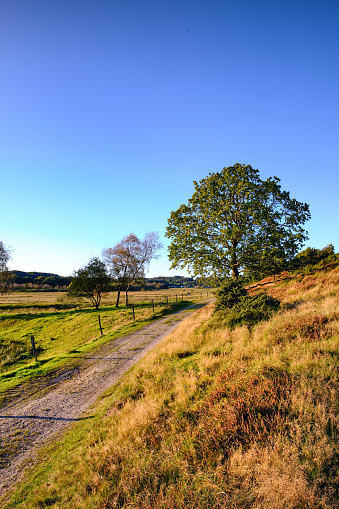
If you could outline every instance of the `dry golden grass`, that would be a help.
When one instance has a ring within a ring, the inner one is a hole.
[[[122,382],[113,388],[97,409],[96,418],[75,428],[62,443],[51,449],[49,460],[37,470],[6,507],[44,508],[145,508],[320,509],[339,509],[339,387],[338,383],[339,331],[339,272],[337,268],[332,272],[301,278],[269,288],[268,292],[282,301],[283,307],[270,321],[259,323],[250,330],[245,326],[230,330],[211,326],[212,304],[198,311],[181,325],[131,371]]]
[[[164,301],[168,297],[170,301],[181,300],[189,300],[198,300],[202,298],[211,297],[213,290],[209,289],[185,288],[169,288],[169,289],[146,291],[129,291],[128,296],[130,304],[145,301],[155,300],[154,302]],[[25,291],[23,292],[11,292],[7,294],[0,294],[0,304],[22,304],[26,305],[43,303],[52,305],[61,302],[74,302],[74,298],[67,298],[67,292],[48,292],[38,291],[33,292]],[[110,292],[103,295],[102,302],[102,306],[115,305],[117,296],[117,292]],[[125,305],[125,293],[121,291],[121,304]],[[83,302],[89,302],[84,299]]]

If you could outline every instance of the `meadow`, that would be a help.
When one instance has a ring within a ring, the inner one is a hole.
[[[300,277],[273,285],[267,291],[282,302],[281,309],[269,319],[250,328],[244,326],[231,329],[220,326],[213,317],[213,303],[198,310],[125,375],[124,379],[109,390],[92,411],[93,419],[76,424],[63,439],[41,452],[40,463],[16,491],[5,509],[20,508],[131,508],[334,509],[339,507],[339,396],[338,373],[339,339],[339,268],[330,272]]]
[[[58,292],[15,292],[1,297],[0,304],[0,393],[5,391],[35,376],[45,374],[77,361],[79,354],[87,352],[120,335],[124,335],[145,325],[156,318],[188,304],[206,298],[209,290],[183,289],[173,289],[154,292],[130,292],[128,308],[123,304],[125,299],[121,299],[122,306],[115,308],[116,292],[108,293],[103,298],[101,308],[97,311],[84,300],[73,300]],[[33,356],[31,339],[34,335],[38,358],[37,363]],[[102,336],[99,326],[98,314],[103,331]]]

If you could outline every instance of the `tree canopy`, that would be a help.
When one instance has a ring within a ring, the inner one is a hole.
[[[241,274],[254,278],[273,273],[284,268],[286,263],[293,258],[308,237],[303,225],[310,217],[309,206],[291,198],[288,192],[281,190],[280,179],[272,176],[266,180],[261,180],[257,169],[253,169],[250,165],[236,163],[218,173],[211,173],[198,183],[194,181],[195,191],[189,201],[170,214],[166,235],[171,241],[169,248],[169,258],[172,263],[171,268],[186,267],[193,276],[211,276],[222,280],[227,277],[238,278]]]
[[[110,278],[106,272],[105,263],[95,257],[90,260],[88,264],[74,273],[74,277],[67,293],[71,296],[75,296],[88,298],[98,310],[101,300],[102,294],[110,290]]]
[[[297,254],[291,261],[289,268],[299,272],[303,271],[304,272],[311,271],[315,269],[320,269],[324,267],[329,264],[339,264],[339,253],[336,254],[334,247],[331,243],[322,249],[318,249],[309,247]]]
[[[157,232],[148,232],[142,240],[132,233],[124,238],[112,248],[107,248],[103,250],[102,254],[112,280],[118,284],[118,290],[116,307],[119,307],[120,290],[124,289],[126,293],[126,306],[128,303],[128,291],[132,283],[144,278],[151,260],[159,257],[159,250],[163,247]]]

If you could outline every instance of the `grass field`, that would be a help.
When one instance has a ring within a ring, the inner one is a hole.
[[[96,409],[94,418],[76,425],[61,442],[55,444],[41,454],[41,463],[15,493],[5,509],[20,508],[133,508],[332,509],[339,508],[339,387],[338,383],[339,331],[339,269],[330,273],[303,277],[271,287],[269,292],[282,301],[282,309],[268,321],[259,323],[250,330],[245,326],[232,330],[221,328],[211,318],[212,304],[199,310],[151,352],[102,398]]]
[[[211,289],[183,288],[170,288],[172,289],[147,291],[132,291],[128,293],[130,305],[137,302],[154,300],[154,302],[165,302],[167,295],[170,301],[180,300],[184,299],[188,301],[187,297],[191,297],[194,299],[205,298],[211,295]],[[69,302],[73,302],[72,299],[67,299],[67,292],[60,292],[26,291],[24,292],[14,292],[6,294],[0,294],[0,311],[7,304],[25,305],[34,304],[43,304],[47,305],[60,304]],[[116,302],[117,292],[109,292],[103,296],[102,305],[115,305]],[[125,304],[125,293],[121,292],[120,304]],[[85,304],[87,300],[82,301]]]
[[[129,308],[123,305],[117,309],[113,304],[116,297],[115,293],[106,295],[99,310],[89,307],[88,303],[69,300],[65,295],[61,295],[56,292],[11,294],[2,298],[0,305],[0,393],[33,376],[45,374],[70,362],[81,353],[88,351],[119,335],[126,334],[143,326],[150,321],[181,306],[194,302],[206,297],[207,291],[181,290],[180,294],[169,290],[154,292],[131,292]],[[38,364],[33,357],[31,339],[33,334],[38,352]],[[98,315],[99,315],[104,335],[100,334]],[[135,322],[133,319],[132,303],[134,307]]]

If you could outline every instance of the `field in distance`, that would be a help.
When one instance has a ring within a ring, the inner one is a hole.
[[[0,314],[4,308],[2,305],[9,304],[51,304],[57,304],[69,302],[75,302],[66,298],[68,293],[64,292],[23,291],[25,292],[14,292],[7,294],[0,294]],[[159,302],[168,296],[172,301],[177,295],[178,301],[182,296],[196,299],[205,297],[211,294],[212,289],[182,288],[171,288],[169,289],[146,291],[130,291],[128,294],[130,303],[139,302],[146,300],[153,300]],[[102,305],[112,305],[116,303],[117,292],[109,292],[102,298]],[[124,303],[125,296],[124,292],[121,292],[121,303]],[[85,300],[81,301],[87,306],[90,305]]]

